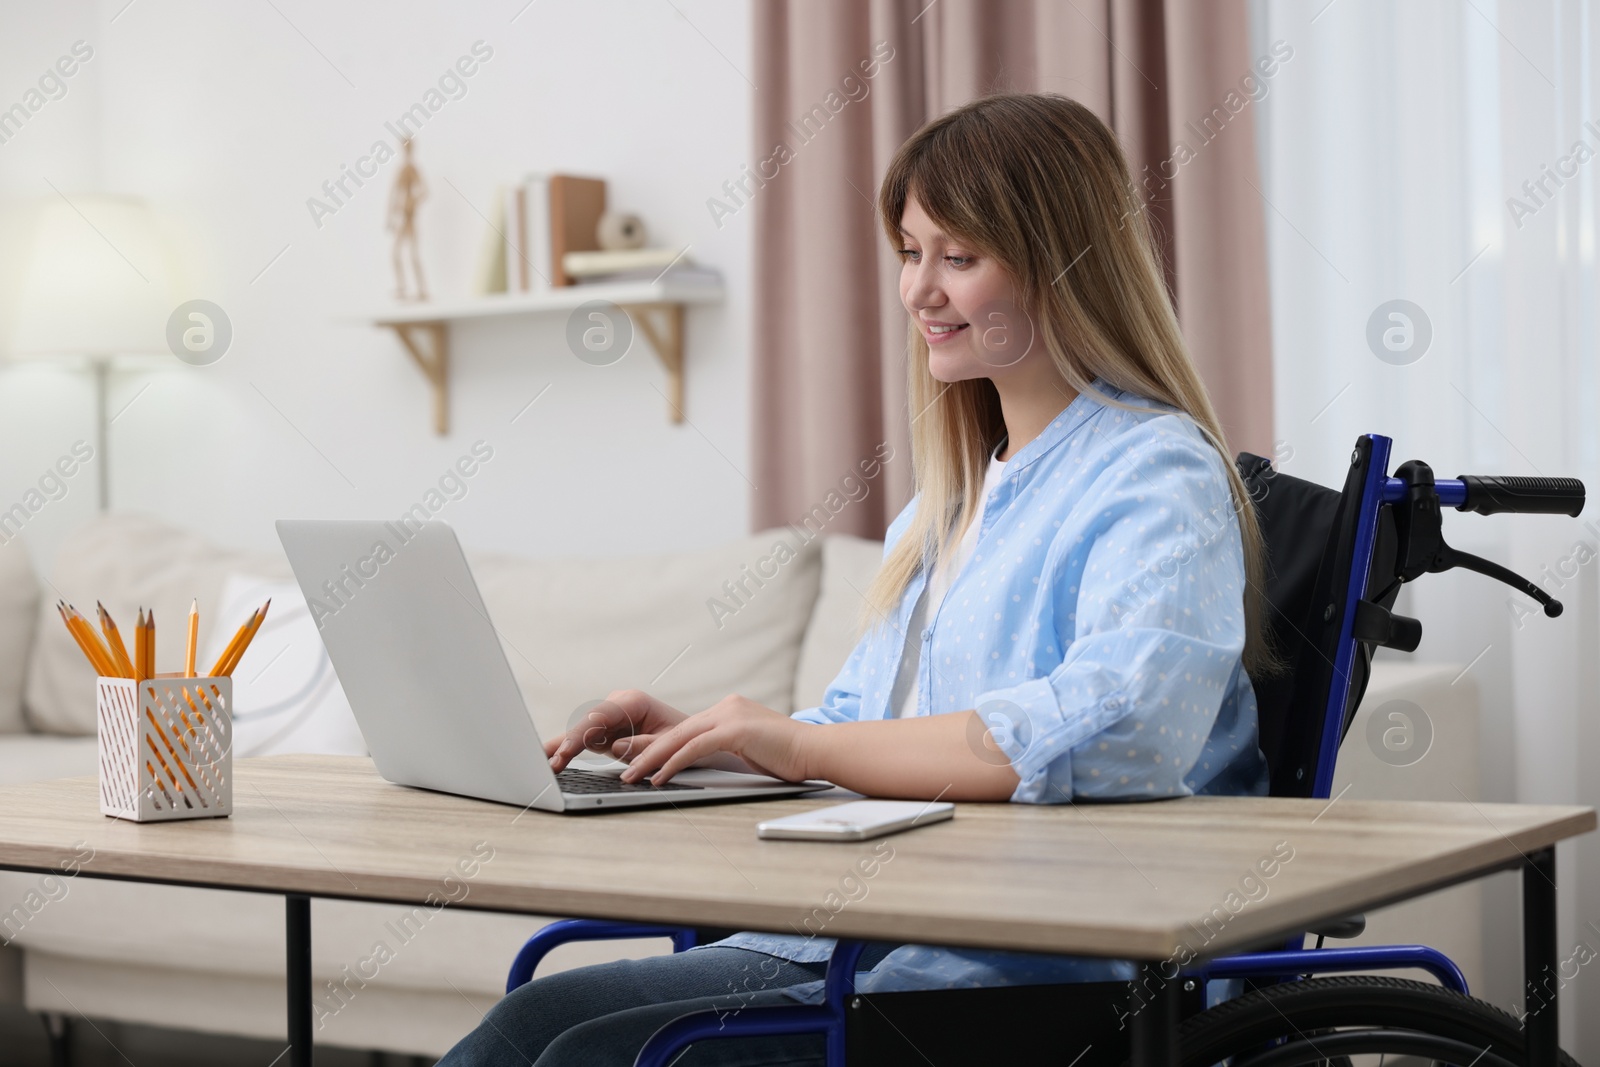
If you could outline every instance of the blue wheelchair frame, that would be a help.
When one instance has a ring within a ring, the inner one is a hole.
[[[740,1010],[733,1018],[714,1010],[687,1013],[655,1032],[638,1055],[635,1067],[666,1067],[688,1044],[714,1038],[820,1033],[825,1037],[829,1067],[841,1067],[846,1062],[845,1037],[846,1007],[854,989],[855,966],[867,941],[840,939],[826,971],[824,1003]],[[1405,480],[1387,475],[1392,440],[1369,433],[1370,456],[1360,498],[1352,566],[1330,688],[1324,712],[1312,797],[1328,799],[1347,714],[1358,641],[1355,631],[1358,604],[1366,597],[1381,508],[1405,501],[1410,486]],[[1285,979],[1322,973],[1417,969],[1430,973],[1445,987],[1466,996],[1468,985],[1460,969],[1444,954],[1428,946],[1413,944],[1305,950],[1302,936],[1290,940],[1283,949],[1220,957],[1183,972],[1183,977],[1204,983],[1226,979]],[[694,928],[579,919],[555,922],[535,933],[518,953],[507,978],[507,994],[529,981],[542,958],[557,945],[577,940],[671,937],[676,953],[695,946]],[[1440,506],[1459,507],[1467,500],[1468,486],[1462,479],[1437,479],[1433,484]]]

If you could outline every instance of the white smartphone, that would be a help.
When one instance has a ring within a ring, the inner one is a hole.
[[[859,800],[758,823],[758,837],[768,839],[859,841],[953,818],[955,805],[950,802]]]

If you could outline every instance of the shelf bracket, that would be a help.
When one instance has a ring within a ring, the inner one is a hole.
[[[678,302],[649,301],[619,305],[650,345],[666,371],[670,423],[684,423],[684,305]],[[449,319],[428,321],[377,323],[393,331],[430,385],[434,403],[434,429],[442,437],[449,432],[449,386],[450,364]]]
[[[667,373],[669,416],[671,422],[676,424],[684,421],[683,303],[639,303],[621,305],[651,345]]]
[[[434,427],[437,434],[443,437],[449,431],[449,337],[448,322],[441,322],[395,323],[384,324],[394,331],[431,386],[434,400]]]

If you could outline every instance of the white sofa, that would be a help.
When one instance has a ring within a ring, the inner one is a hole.
[[[628,559],[537,561],[479,555],[471,562],[541,733],[559,731],[585,703],[620,687],[641,687],[686,710],[697,710],[734,691],[784,711],[815,705],[850,650],[859,598],[880,563],[882,543],[844,536],[805,537],[794,529],[775,529],[704,551]],[[0,936],[0,995],[20,999],[29,1010],[275,1039],[283,1034],[283,906],[280,897],[74,878],[43,894],[39,876],[0,871]],[[89,606],[100,598],[120,621],[151,605],[174,634],[192,596],[215,604],[231,575],[278,582],[291,577],[281,555],[227,550],[141,517],[113,515],[90,524],[61,546],[44,594],[19,545],[0,547],[0,784],[95,772],[92,674],[53,614],[56,596]],[[446,1050],[500,995],[508,965],[524,938],[548,920],[445,909],[347,1004],[325,999],[316,1040],[326,1044],[434,1056]],[[1451,685],[1455,668],[1387,663],[1378,665],[1363,715],[1400,696],[1416,702],[1440,725],[1428,757],[1410,768],[1391,767],[1368,751],[1362,722],[1352,732],[1336,789],[1353,782],[1349,796],[1453,796],[1452,787],[1477,791],[1476,696],[1470,681]],[[1471,886],[1379,916],[1369,937],[1426,941],[1450,950],[1475,978],[1482,966],[1477,891]],[[319,985],[369,954],[400,907],[317,900],[313,905],[313,977]],[[549,957],[547,970],[668,950],[664,940],[567,945]]]

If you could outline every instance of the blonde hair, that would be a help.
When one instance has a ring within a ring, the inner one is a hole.
[[[1169,405],[1191,418],[1223,458],[1244,548],[1245,669],[1253,676],[1282,669],[1264,625],[1264,545],[1253,502],[1229,454],[1216,413],[1187,350],[1123,153],[1112,131],[1086,107],[1058,94],[999,94],[976,100],[925,124],[897,150],[880,187],[877,205],[887,237],[897,250],[904,243],[899,227],[909,197],[948,233],[1004,265],[1015,281],[1017,304],[1033,318],[1035,337],[1069,387],[1107,405],[1130,408],[1092,388],[1096,376],[1123,391]],[[907,528],[866,593],[860,628],[891,614],[917,570],[947,557],[979,504],[985,469],[1005,430],[998,393],[988,377],[944,383],[931,376],[926,339],[909,322],[908,397],[915,485],[922,498]]]

